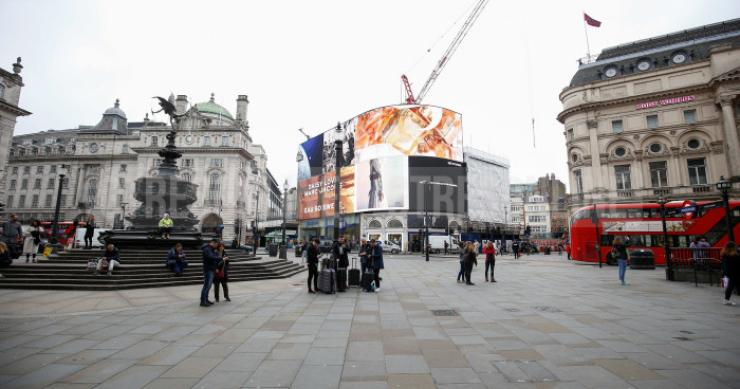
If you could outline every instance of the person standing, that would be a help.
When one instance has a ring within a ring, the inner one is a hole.
[[[216,268],[221,259],[217,250],[219,242],[218,240],[214,238],[209,243],[202,246],[204,282],[201,292],[200,302],[200,306],[207,307],[213,304],[208,298],[209,292],[214,280]]]
[[[307,279],[308,293],[311,294],[317,293],[314,291],[318,291],[318,279],[319,247],[319,239],[314,239],[309,245],[307,251],[308,278]]]
[[[449,244],[446,239],[444,242],[444,255],[447,255],[448,253]]]
[[[375,291],[378,292],[380,291],[380,284],[381,278],[379,274],[381,269],[384,269],[383,251],[382,246],[380,240],[377,240],[373,248],[372,255],[372,265],[375,272],[375,280],[374,278],[376,288]]]
[[[170,239],[171,232],[172,232],[174,224],[173,220],[168,213],[164,213],[163,217],[160,220],[158,224],[160,236],[164,239]]]
[[[473,265],[477,266],[477,253],[476,246],[470,242],[466,247],[464,257],[465,273],[466,285],[474,285],[471,280],[471,276]]]
[[[457,281],[458,283],[463,282],[465,282],[465,267],[464,260],[465,250],[467,246],[466,242],[458,241],[458,245],[459,251],[458,255],[459,257],[459,264],[460,266],[459,271],[457,277]]]
[[[23,242],[23,233],[21,224],[18,221],[16,214],[11,214],[9,219],[3,225],[3,240],[8,247],[11,259],[18,258],[21,251],[20,247]]]
[[[94,235],[94,231],[96,227],[95,224],[95,218],[92,214],[86,222],[84,239],[85,245],[85,249],[91,249],[92,247],[92,239]]]
[[[225,300],[229,302],[231,301],[229,297],[228,284],[229,258],[225,251],[225,247],[223,243],[219,243],[217,251],[221,259],[222,259],[217,267],[214,277],[214,283],[215,303],[220,301],[219,291],[220,287],[223,289],[223,295]]]
[[[496,250],[494,245],[490,240],[483,249],[483,253],[485,256],[485,278],[487,283],[489,280],[488,275],[488,271],[490,267],[490,282],[496,282],[494,277],[495,259]]]
[[[730,300],[732,293],[735,289],[740,289],[740,253],[738,252],[736,243],[730,240],[723,249],[721,254],[723,275],[725,285],[724,304],[727,305],[737,305]]]
[[[337,262],[337,292],[345,292],[347,285],[347,268],[349,267],[349,263],[348,254],[349,250],[347,247],[346,241],[344,238],[340,238],[335,244],[332,249],[332,253],[334,257]]]
[[[512,249],[514,255],[514,259],[518,259],[520,255],[519,252],[519,250],[520,246],[518,241],[516,240],[513,242]]]
[[[0,242],[0,268],[10,267],[11,266],[13,261],[11,257],[7,246],[4,242]]]
[[[39,245],[41,241],[41,237],[43,230],[38,220],[33,220],[31,225],[25,236],[23,243],[23,253],[26,258],[26,263],[28,263],[30,258],[32,258],[32,262],[35,263],[37,262],[37,254],[39,249]]]
[[[626,269],[630,258],[628,250],[626,245],[623,240],[621,236],[616,236],[613,242],[613,246],[612,253],[613,257],[617,259],[618,265],[619,275],[619,279],[622,286],[626,285],[625,278]]]
[[[361,271],[360,275],[364,274],[368,265],[370,256],[372,251],[372,249],[369,245],[366,239],[363,238],[360,243],[359,252]]]

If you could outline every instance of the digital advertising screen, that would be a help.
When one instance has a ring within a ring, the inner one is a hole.
[[[414,198],[424,193],[417,189],[418,182],[434,175],[434,180],[448,180],[450,185],[459,185],[460,169],[464,182],[462,123],[461,115],[445,108],[421,105],[402,105],[382,107],[368,111],[351,119],[343,124],[339,133],[333,128],[305,141],[299,146],[298,169],[299,221],[334,216],[334,180],[336,161],[335,140],[342,140],[342,153],[339,157],[341,164],[341,213],[387,210],[422,210],[424,205]],[[438,197],[438,212],[465,212],[463,186],[459,190],[452,187],[430,189],[430,193]],[[462,194],[463,202],[458,199]]]
[[[426,211],[433,212],[465,214],[467,208],[465,192],[466,188],[466,170],[463,163],[455,161],[426,157],[408,157],[409,167],[409,211]],[[424,197],[425,185],[428,196]]]

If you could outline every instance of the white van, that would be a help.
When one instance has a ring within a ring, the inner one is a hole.
[[[85,233],[85,228],[78,228],[75,235],[74,243],[76,248],[81,248],[85,247],[85,243],[84,239]],[[95,228],[92,240],[92,246],[98,248],[102,248],[103,244],[98,241],[99,235],[103,232],[109,231],[108,229],[100,228]]]
[[[448,244],[448,253],[458,252],[459,248],[458,245],[458,241],[455,237],[451,236],[437,235],[429,235],[429,244],[431,247],[431,251],[435,253],[444,253],[444,245],[446,241]]]
[[[384,241],[383,240],[382,245],[383,252],[389,252],[392,254],[399,254],[401,251],[401,246],[391,241]]]

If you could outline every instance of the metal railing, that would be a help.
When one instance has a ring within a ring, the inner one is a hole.
[[[670,248],[671,258],[671,262],[670,266],[674,269],[681,269],[693,271],[694,275],[694,282],[698,287],[699,279],[699,272],[705,272],[708,276],[710,285],[714,285],[714,280],[719,278],[722,273],[721,248],[715,247],[709,247],[705,248]]]

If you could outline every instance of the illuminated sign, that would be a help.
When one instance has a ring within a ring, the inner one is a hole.
[[[693,95],[689,95],[687,96],[675,97],[640,103],[636,104],[636,108],[637,110],[653,108],[670,105],[680,104],[695,101],[696,97]]]

